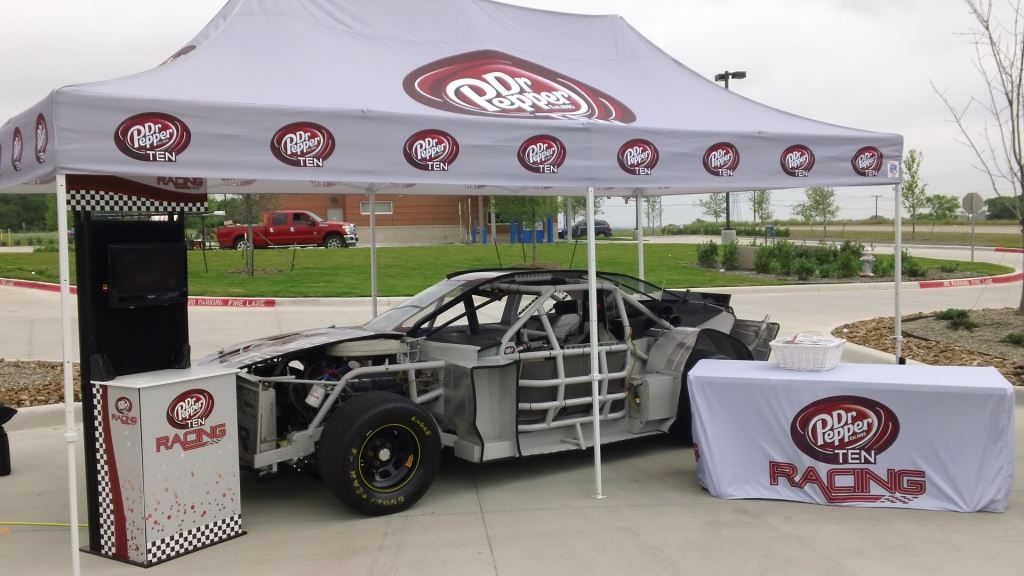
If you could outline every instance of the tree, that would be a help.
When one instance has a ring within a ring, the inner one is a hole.
[[[703,211],[703,213],[711,217],[717,223],[725,216],[726,208],[726,193],[711,193],[704,196],[698,200],[698,205]]]
[[[567,222],[567,228],[571,228],[573,222],[586,218],[586,201],[585,197],[559,197],[557,203],[557,213],[566,213],[571,203],[571,212],[569,215],[569,222]],[[597,196],[595,192],[594,203],[594,210],[595,214],[602,214],[602,208],[605,197]]]
[[[559,202],[557,197],[545,196],[494,196],[495,211],[499,213],[504,221],[510,222],[517,221],[523,225],[524,229],[528,226],[533,227],[548,217],[556,214],[559,208]],[[532,257],[532,263],[537,266],[537,234],[533,234]]]
[[[644,211],[647,224],[653,233],[655,229],[660,230],[662,223],[663,209],[662,196],[647,196],[643,198],[644,204]]]
[[[922,155],[918,150],[910,149],[903,161],[905,174],[901,190],[901,202],[910,217],[912,226],[912,240],[916,234],[916,224],[918,213],[927,206],[928,198],[926,194],[927,184],[922,183],[920,177],[920,167],[922,159]]]
[[[987,89],[984,99],[972,98],[962,106],[955,105],[945,93],[932,86],[946,106],[959,130],[964,143],[974,154],[978,169],[987,176],[992,191],[998,196],[1013,199],[1010,203],[1015,218],[1021,225],[1022,245],[1024,242],[1024,123],[1024,21],[1019,0],[1011,0],[995,14],[991,0],[964,0],[976,27],[970,35],[975,49],[976,67]],[[980,126],[968,116],[976,112],[985,118]],[[1024,290],[1022,290],[1019,310],[1024,313]]]
[[[759,190],[749,192],[749,197],[751,204],[754,222],[756,224],[759,222],[763,224],[774,217],[771,208],[771,192],[767,190]]]
[[[1014,198],[1002,197],[989,198],[984,200],[985,207],[988,219],[1003,220],[1016,220],[1017,218],[1014,208],[1020,201],[1019,197]]]
[[[0,229],[11,229],[15,231],[34,231],[47,229],[48,195],[38,194],[18,194],[14,195],[7,195],[0,197]],[[56,209],[54,204],[54,218]]]
[[[835,218],[839,212],[839,208],[835,201],[835,190],[831,187],[816,186],[805,189],[806,202],[796,204],[793,211],[803,220],[809,222],[821,222],[823,226],[825,235],[827,238],[827,225],[828,221]]]
[[[947,221],[954,219],[962,206],[955,196],[949,195],[934,194],[927,197],[928,218],[936,222]]]

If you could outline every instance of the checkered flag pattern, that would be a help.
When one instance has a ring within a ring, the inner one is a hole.
[[[242,534],[240,513],[232,516],[167,537],[147,544],[147,565],[162,562],[217,543]]]
[[[93,412],[95,435],[96,474],[100,544],[100,554],[112,556],[116,553],[115,542],[115,529],[110,474],[107,458],[107,440],[104,433],[103,398],[102,385],[93,383]]]
[[[74,211],[89,212],[130,213],[146,213],[153,212],[158,213],[171,212],[202,213],[207,211],[207,203],[205,195],[197,197],[196,201],[171,201],[141,196],[120,194],[95,190],[70,191],[68,195],[68,208]]]
[[[889,495],[879,501],[880,503],[897,504],[901,504],[906,505],[912,502],[917,499],[917,496]]]

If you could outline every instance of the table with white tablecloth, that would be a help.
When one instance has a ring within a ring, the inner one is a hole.
[[[731,499],[756,498],[792,500],[823,504],[896,507],[962,511],[1005,511],[1008,501],[1014,466],[1014,391],[995,368],[845,364],[824,372],[787,371],[770,362],[702,360],[688,373],[699,481],[714,496]]]

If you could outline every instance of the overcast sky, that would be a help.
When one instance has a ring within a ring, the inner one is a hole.
[[[906,146],[923,152],[922,174],[929,192],[961,196],[974,190],[987,197],[994,195],[975,167],[932,84],[942,89],[959,105],[985,94],[985,87],[973,65],[974,50],[967,35],[974,27],[963,0],[530,0],[513,0],[509,3],[569,12],[620,14],[673,57],[706,77],[725,70],[746,70],[748,78],[731,82],[730,88],[750,98],[802,116],[852,127],[903,134]],[[200,30],[223,4],[217,0],[0,0],[0,26],[4,48],[0,53],[0,122],[37,102],[51,90],[64,85],[114,78],[154,67],[176,51]],[[871,187],[839,189],[840,218],[863,218],[874,214],[877,194],[879,215],[893,215],[892,188]],[[664,223],[685,223],[701,215],[694,196],[665,197]],[[632,226],[634,210],[620,199],[606,200],[604,214],[615,225]],[[789,216],[789,206],[803,199],[803,190],[774,191],[773,203],[777,218]],[[739,201],[739,218],[750,218],[749,205]]]

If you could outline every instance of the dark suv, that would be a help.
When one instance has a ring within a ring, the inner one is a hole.
[[[612,237],[612,228],[607,221],[594,219],[594,230],[595,238],[603,236],[608,237]],[[587,227],[587,222],[582,220],[576,222],[571,228],[572,238],[586,237]],[[565,238],[565,228],[558,233],[560,238]]]

